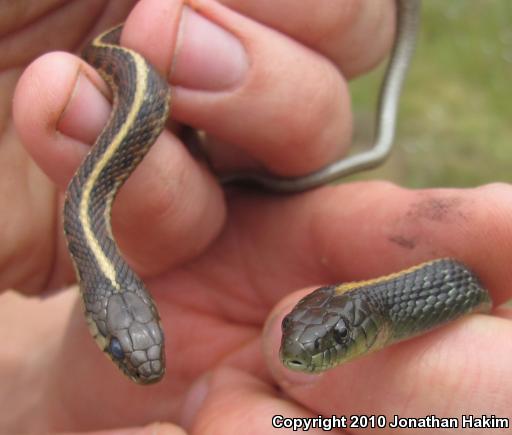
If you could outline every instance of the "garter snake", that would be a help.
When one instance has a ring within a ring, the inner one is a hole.
[[[162,130],[168,117],[170,93],[167,83],[148,63],[143,57],[118,45],[122,27],[118,26],[94,39],[83,53],[83,58],[96,68],[112,89],[113,97],[113,109],[108,122],[68,186],[64,208],[64,228],[70,254],[74,264],[84,304],[84,311],[91,333],[99,346],[125,374],[138,383],[146,384],[160,380],[165,372],[164,338],[157,310],[142,281],[124,260],[119,251],[112,233],[110,221],[111,205],[118,190],[147,152]]]
[[[368,281],[352,282],[319,288],[301,300],[282,321],[282,338],[280,356],[284,365],[293,370],[313,373],[326,370],[394,343],[421,334],[467,314],[489,311],[492,303],[489,294],[476,277],[465,265],[453,259],[447,258],[427,262],[394,274]]]
[[[168,85],[142,56],[118,45],[122,27],[118,26],[98,36],[84,49],[83,58],[96,68],[112,90],[113,109],[108,122],[69,184],[64,205],[64,228],[69,250],[76,272],[89,329],[100,348],[130,379],[143,385],[159,381],[165,373],[164,338],[157,309],[143,283],[122,257],[112,234],[110,219],[111,207],[118,190],[145,155],[163,129],[168,116],[170,95]],[[310,371],[325,369],[345,359],[417,333],[464,313],[489,307],[488,296],[468,270],[453,260],[440,260],[419,266],[412,270],[360,284],[347,284],[318,290],[301,302],[284,321],[281,357],[289,368]],[[379,164],[388,155],[393,139],[396,113],[401,86],[411,55],[417,23],[419,0],[398,0],[397,5],[397,36],[380,97],[376,143],[371,151],[336,162],[312,174],[295,178],[281,178],[268,174],[239,173],[220,178],[222,183],[249,182],[275,192],[297,192],[319,186],[342,176]],[[416,323],[416,307],[422,305],[431,316]],[[355,343],[355,350],[341,350],[339,342],[343,338]],[[435,310],[441,300],[445,302],[440,313]],[[418,282],[425,284],[420,288],[416,287]],[[341,299],[347,303],[340,307]]]

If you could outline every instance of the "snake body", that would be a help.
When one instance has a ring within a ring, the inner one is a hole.
[[[471,270],[458,261],[447,258],[430,261],[394,274],[368,281],[355,282],[319,288],[301,300],[283,320],[280,356],[284,365],[293,370],[308,372],[318,372],[331,368],[399,341],[416,336],[467,314],[478,312],[487,312],[491,307],[491,300],[488,293]]]
[[[157,310],[142,281],[124,260],[120,253],[111,230],[110,218],[111,206],[118,190],[148,151],[162,130],[167,119],[169,107],[169,89],[166,81],[139,55],[118,45],[121,27],[117,27],[97,37],[84,51],[83,57],[98,70],[111,89],[113,96],[113,110],[108,122],[89,153],[68,186],[64,209],[64,228],[70,254],[74,264],[84,304],[84,310],[91,333],[100,347],[119,367],[125,374],[137,383],[151,383],[159,380],[165,372],[164,349],[164,339]]]

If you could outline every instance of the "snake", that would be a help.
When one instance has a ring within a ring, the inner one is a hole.
[[[112,110],[108,121],[69,183],[66,191],[63,214],[63,226],[69,252],[76,274],[86,321],[92,336],[103,353],[131,380],[140,385],[148,385],[160,381],[165,375],[165,339],[158,310],[143,281],[124,258],[116,242],[111,225],[111,208],[118,191],[145,156],[164,128],[168,118],[171,96],[168,83],[146,59],[136,52],[120,45],[121,24],[97,36],[83,49],[82,58],[97,70],[109,87],[112,95]],[[280,355],[285,366],[294,370],[317,371],[332,367],[357,354],[364,354],[398,340],[412,336],[466,313],[488,309],[490,298],[469,269],[452,259],[445,259],[424,264],[407,271],[361,283],[349,283],[319,289],[301,301],[283,321],[283,335]],[[290,193],[315,188],[349,174],[378,165],[388,156],[393,141],[399,96],[414,46],[420,6],[419,0],[398,0],[395,42],[380,93],[375,146],[369,151],[342,159],[305,176],[285,178],[266,173],[241,172],[218,176],[220,184],[253,184],[271,192]]]
[[[119,40],[122,29],[120,25],[98,36],[84,49],[82,56],[89,63],[94,66],[112,90],[113,107],[109,120],[68,185],[64,203],[63,224],[69,252],[75,268],[83,303],[85,316],[92,336],[102,351],[133,381],[140,384],[149,384],[159,381],[165,374],[165,360],[164,337],[158,310],[143,282],[122,256],[113,235],[111,225],[111,206],[119,189],[149,150],[165,126],[169,114],[170,91],[166,80],[140,55],[119,45]]]
[[[393,274],[370,280],[320,287],[299,301],[289,314],[284,317],[281,324],[282,334],[280,357],[285,367],[295,371],[317,373],[336,367],[400,341],[412,338],[471,313],[486,313],[493,307],[488,291],[473,272],[461,262],[451,258],[442,258],[423,263]]]

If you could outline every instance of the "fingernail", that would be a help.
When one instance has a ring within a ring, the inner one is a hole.
[[[185,431],[179,427],[173,424],[160,422],[155,422],[147,426],[134,428],[117,429],[105,431],[101,431],[101,434],[110,435],[186,435]]]
[[[111,109],[109,101],[81,70],[77,76],[74,87],[67,104],[58,122],[58,130],[64,134],[86,143],[92,143],[108,117]]]
[[[140,434],[141,435],[186,435],[186,432],[179,427],[174,425],[174,424],[158,422],[159,423],[154,423],[146,427]]]
[[[188,7],[184,7],[178,37],[175,62],[171,71],[171,83],[192,89],[205,90],[226,90],[235,87],[244,77],[248,68],[248,59],[244,47],[236,37],[218,25],[212,22]]]
[[[196,416],[205,400],[208,395],[211,377],[209,372],[198,379],[191,387],[185,399],[183,409],[182,407],[181,425],[187,429],[191,427],[196,417]]]

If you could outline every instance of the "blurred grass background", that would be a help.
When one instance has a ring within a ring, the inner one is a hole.
[[[401,101],[396,142],[392,156],[382,167],[350,178],[352,179],[387,179],[408,187],[458,187],[473,186],[493,181],[512,181],[512,0],[429,0],[423,2],[422,21],[417,48]],[[356,146],[368,146],[373,138],[372,129],[377,94],[383,68],[351,83],[356,122],[355,141]]]

